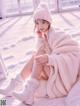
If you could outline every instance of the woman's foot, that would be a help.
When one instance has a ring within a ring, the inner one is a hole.
[[[4,89],[0,89],[0,94],[8,96],[12,95],[12,92],[15,90],[17,90],[21,88],[23,84],[23,80],[21,78],[19,74],[16,78],[11,80],[9,85]]]
[[[30,79],[27,84],[23,92],[21,93],[17,93],[13,92],[13,96],[14,96],[19,100],[23,102],[25,104],[32,104],[34,101],[34,94],[36,90],[39,85],[39,81],[35,79]]]

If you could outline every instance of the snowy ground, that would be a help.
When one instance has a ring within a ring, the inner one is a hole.
[[[33,19],[32,21],[32,16],[22,16],[18,17],[9,18],[1,20],[0,21],[0,52],[4,61],[4,62],[6,66],[6,70],[8,74],[9,78],[15,77],[17,73],[19,73],[30,57],[32,55],[35,44],[34,41],[35,35],[33,34],[34,28]],[[70,34],[74,37],[79,41],[80,41],[80,11],[72,11],[74,12],[69,12],[57,14],[52,15],[53,19],[53,23],[51,24],[55,27],[53,28],[57,31],[60,30],[67,32],[66,33]],[[8,98],[8,105],[6,106],[19,106],[16,104],[18,103],[13,101],[13,98]],[[4,86],[7,85],[7,81],[8,82],[7,80],[4,85]],[[1,99],[3,97],[1,96],[0,96]]]

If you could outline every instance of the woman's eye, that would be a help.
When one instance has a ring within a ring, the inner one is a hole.
[[[38,25],[38,22],[36,22],[36,25]]]
[[[42,21],[42,24],[45,24],[45,21]]]

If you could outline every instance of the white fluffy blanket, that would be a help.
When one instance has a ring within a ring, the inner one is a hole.
[[[50,31],[49,35],[50,37],[48,42],[49,42],[50,47],[52,50],[50,54],[48,54],[48,56],[49,60],[48,65],[51,66],[50,75],[48,81],[44,80],[45,81],[40,81],[40,86],[37,91],[37,97],[45,97],[47,94],[49,97],[50,98],[55,98],[62,97],[66,96],[78,79],[79,75],[78,77],[79,73],[80,69],[79,70],[80,62],[80,50],[79,46],[71,37],[59,32],[57,33],[53,31]]]
[[[79,82],[80,76],[80,50],[79,46],[71,37],[66,35],[63,33],[56,33],[53,31],[49,33],[50,38],[49,39],[49,44],[52,50],[50,54],[48,54],[49,60],[48,65],[51,67],[49,79],[47,80],[40,80],[40,85],[35,94],[35,100],[33,105],[31,106],[80,106],[80,80]],[[23,106],[22,104],[19,106]]]

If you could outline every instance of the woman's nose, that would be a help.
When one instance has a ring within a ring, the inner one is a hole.
[[[41,26],[40,24],[39,29],[42,29],[42,25]]]
[[[39,27],[42,28],[42,24],[39,24]]]

